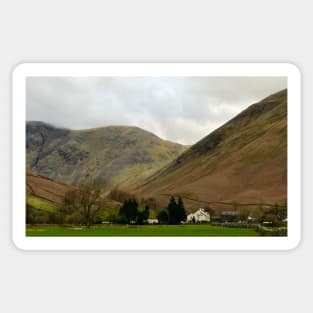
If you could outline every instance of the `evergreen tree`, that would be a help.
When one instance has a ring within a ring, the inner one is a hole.
[[[143,220],[145,221],[149,218],[150,214],[150,210],[148,205],[146,205],[143,213]]]
[[[123,204],[120,208],[119,213],[120,221],[122,222],[131,223],[129,222],[134,221],[137,219],[138,211],[138,204],[136,200],[137,199],[126,199]]]
[[[129,221],[135,221],[137,217],[138,211],[138,204],[136,200],[136,198],[135,200],[134,198],[130,200],[129,211]]]
[[[137,214],[136,221],[137,224],[144,224],[149,217],[150,214],[148,205],[146,205],[144,210],[140,211],[142,210],[137,210]]]
[[[178,224],[180,223],[178,211],[178,206],[176,202],[174,197],[172,196],[168,205],[167,210],[168,214],[168,218],[169,224]]]
[[[169,221],[168,212],[165,210],[163,210],[159,212],[157,216],[157,218],[159,222],[159,223],[163,224],[167,224]]]
[[[138,211],[136,219],[136,223],[140,225],[144,223],[144,211]]]
[[[174,196],[172,196],[168,205],[167,210],[168,216],[168,220],[169,224],[180,224],[181,222],[186,220],[186,212],[184,206],[183,201],[181,197],[178,198],[178,202],[176,203]]]
[[[185,207],[184,209],[184,204],[182,199],[181,196],[179,196],[178,201],[177,207],[178,212],[179,222],[184,221],[185,221],[187,217]]]

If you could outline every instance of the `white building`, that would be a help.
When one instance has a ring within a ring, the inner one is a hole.
[[[191,223],[196,222],[196,223],[203,222],[210,222],[210,214],[206,211],[203,209],[201,208],[195,212],[188,215],[187,218],[187,223]]]
[[[150,224],[158,224],[159,223],[158,219],[147,219],[147,223]]]

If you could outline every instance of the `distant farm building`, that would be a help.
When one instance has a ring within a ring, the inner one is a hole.
[[[150,224],[158,224],[159,223],[158,219],[147,219],[147,223]]]
[[[210,214],[206,211],[203,209],[201,208],[195,212],[188,215],[187,218],[187,223],[197,223],[206,222],[210,222],[211,218],[210,219]]]
[[[235,211],[225,211],[221,213],[220,217],[220,221],[224,223],[227,222],[234,222],[238,220],[239,218],[239,212]]]

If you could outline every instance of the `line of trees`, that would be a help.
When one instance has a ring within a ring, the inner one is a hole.
[[[31,224],[42,223],[65,224],[79,224],[89,227],[93,224],[97,224],[102,222],[100,213],[105,206],[101,197],[101,190],[100,185],[94,184],[87,184],[83,185],[80,185],[78,189],[67,192],[65,196],[63,206],[56,212],[44,212],[45,214],[38,210],[27,208],[27,223]],[[124,201],[119,210],[117,216],[112,216],[111,222],[122,224],[145,224],[149,218],[150,214],[150,208],[146,203],[142,210],[134,197]],[[186,212],[182,198],[178,196],[178,201],[172,196],[166,208],[160,212],[157,216],[159,223],[166,224],[179,224],[186,220]]]
[[[146,223],[148,219],[150,214],[150,210],[147,204],[143,210],[138,209],[138,203],[135,198],[131,198],[124,201],[123,205],[120,208],[119,212],[118,217],[115,222],[123,224],[142,224]],[[179,224],[186,221],[187,216],[183,201],[179,195],[177,202],[173,196],[172,196],[166,208],[160,212],[157,216],[159,223],[166,224]]]
[[[158,219],[160,223],[167,224],[179,224],[186,221],[187,216],[183,201],[181,197],[179,195],[177,203],[176,201],[174,197],[175,196],[171,196],[169,203],[166,209],[161,211],[157,216]]]
[[[124,224],[144,224],[147,220],[149,218],[150,212],[149,206],[147,204],[143,210],[139,210],[138,207],[138,203],[136,199],[135,198],[131,198],[124,201],[123,205],[120,208],[118,216],[117,222]]]

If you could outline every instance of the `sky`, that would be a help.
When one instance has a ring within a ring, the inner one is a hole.
[[[287,79],[283,77],[27,77],[26,101],[27,121],[42,121],[58,127],[73,129],[85,129],[113,125],[137,126],[153,133],[163,139],[189,145],[193,144],[220,126],[252,104],[270,95],[287,87]]]

